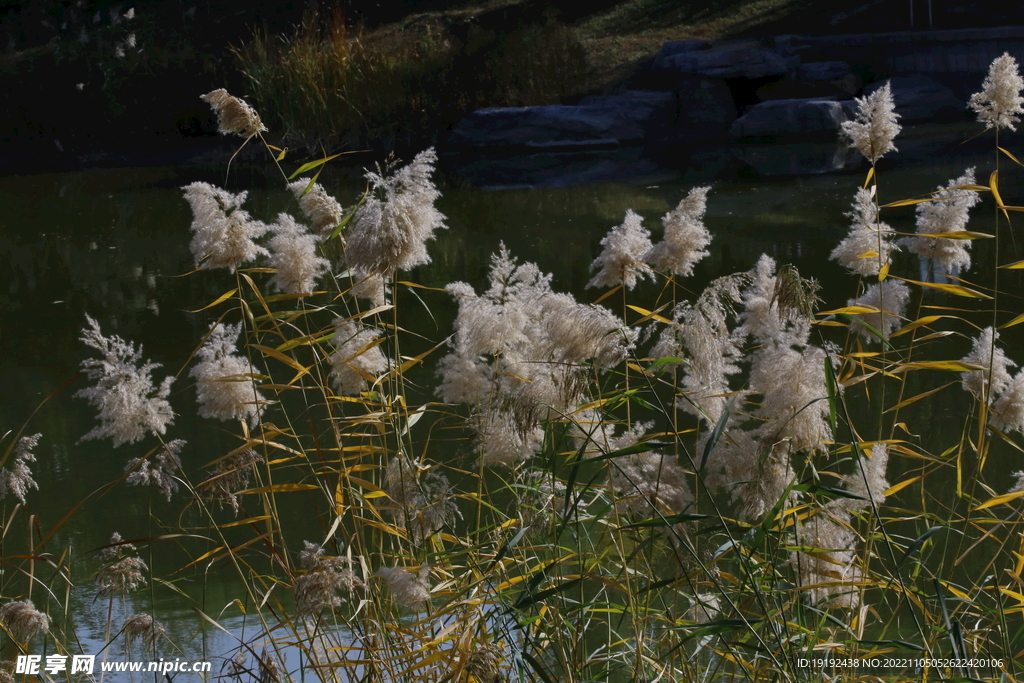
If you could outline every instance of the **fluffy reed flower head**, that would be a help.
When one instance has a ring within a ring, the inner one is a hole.
[[[1016,431],[1024,433],[1024,369],[1012,379],[992,406],[990,423],[994,428],[1003,432]]]
[[[212,107],[218,117],[218,132],[223,135],[237,134],[242,137],[248,139],[260,133],[268,130],[262,122],[256,111],[244,101],[231,95],[224,89],[218,89],[199,97]]]
[[[677,207],[662,218],[664,229],[663,241],[653,246],[643,255],[642,260],[651,265],[655,270],[676,275],[691,276],[695,264],[708,255],[707,247],[712,238],[702,221],[706,208],[707,194],[711,188],[706,186],[693,188]]]
[[[328,194],[321,185],[314,183],[307,193],[306,189],[310,183],[310,179],[301,177],[287,185],[298,201],[301,210],[304,216],[311,222],[314,233],[320,236],[328,235],[341,223],[343,211],[339,202]]]
[[[353,296],[370,301],[375,308],[389,304],[387,297],[390,289],[389,285],[380,274],[367,275],[355,270],[352,274],[352,280],[353,284],[350,291]]]
[[[857,471],[845,477],[846,490],[861,497],[861,499],[840,498],[833,501],[837,506],[849,512],[865,509],[873,502],[877,506],[881,505],[886,499],[884,492],[890,487],[886,474],[888,459],[888,445],[884,443],[877,443],[872,447],[869,458],[861,458]]]
[[[635,515],[645,519],[658,514],[677,514],[682,512],[694,501],[685,472],[678,464],[674,456],[645,452],[631,454],[615,459],[609,482],[618,499],[616,504],[623,513]],[[647,431],[653,423],[639,423],[620,438],[612,439],[613,451],[636,444],[641,433]]]
[[[892,245],[893,230],[888,224],[881,222],[871,191],[860,187],[857,192],[853,205],[854,210],[846,215],[854,221],[847,236],[831,253],[830,259],[837,261],[853,273],[864,276],[877,275],[883,265],[889,262]]]
[[[204,182],[195,182],[182,188],[194,214],[191,228],[193,235],[190,247],[196,266],[204,269],[227,268],[233,273],[242,264],[253,260],[260,255],[269,255],[269,251],[253,242],[268,231],[268,226],[259,221],[253,220],[249,214],[241,208],[247,197],[247,192],[233,194]]]
[[[37,610],[31,600],[6,602],[0,609],[0,620],[16,641],[25,643],[38,634],[48,632],[50,624],[50,618],[45,614]]]
[[[721,600],[718,595],[705,593],[696,595],[692,598],[690,607],[684,615],[684,619],[698,623],[704,623],[712,621],[717,618],[721,611]]]
[[[840,524],[823,512],[812,517],[799,527],[800,546],[816,549],[812,552],[793,552],[790,561],[797,569],[799,585],[805,588],[802,594],[807,602],[814,604],[828,600],[832,606],[854,609],[859,605],[859,595],[855,583],[862,577],[862,570],[855,564],[856,555],[853,549],[856,543],[856,535],[847,526]]]
[[[808,345],[801,351],[782,345],[769,345],[756,352],[752,364],[749,383],[751,391],[762,395],[762,401],[753,416],[766,421],[759,431],[764,444],[789,445],[781,449],[785,452],[810,451],[826,451],[832,435],[828,420],[829,410],[827,401],[821,400],[828,396],[824,366],[826,355],[822,349]]]
[[[122,537],[115,531],[110,540],[111,546],[103,549],[99,554],[100,559],[108,563],[97,575],[100,596],[108,596],[117,593],[124,594],[134,591],[140,586],[144,586],[146,582],[144,572],[148,571],[148,566],[140,557],[131,555],[126,557],[125,552],[133,552],[137,549],[132,543],[123,543]]]
[[[1017,364],[1007,358],[1004,351],[996,343],[1000,336],[991,326],[984,329],[973,342],[971,352],[960,360],[985,369],[962,373],[962,387],[980,400],[987,399],[990,403],[1008,388],[1012,379],[1010,371]]]
[[[740,317],[742,324],[734,331],[737,336],[749,335],[762,344],[773,342],[780,345],[804,344],[809,334],[816,283],[799,279],[791,268],[779,268],[780,274],[787,273],[785,278],[776,275],[776,263],[770,256],[762,255],[757,263],[747,276],[749,283],[742,292],[741,297],[744,307]]]
[[[388,585],[395,603],[405,610],[416,612],[421,611],[429,597],[428,585],[429,567],[423,566],[416,574],[403,568],[397,567],[385,567],[378,570],[377,575],[382,577]]]
[[[351,597],[357,588],[365,584],[352,572],[346,559],[341,557],[324,557],[323,547],[304,540],[304,550],[299,555],[300,563],[308,572],[295,579],[294,587],[297,606],[300,614],[316,615],[326,608],[339,607],[343,599],[338,592],[343,592]]]
[[[154,652],[157,640],[165,636],[166,630],[164,626],[148,614],[135,614],[126,619],[122,629],[130,644],[140,639],[146,651]]]
[[[481,683],[499,683],[503,680],[500,668],[500,664],[505,653],[503,648],[495,643],[486,643],[473,649],[467,660],[465,670],[472,678]]]
[[[630,289],[634,287],[638,279],[653,278],[653,273],[644,266],[643,257],[652,248],[649,231],[642,226],[642,218],[631,210],[627,210],[623,223],[615,227],[600,241],[605,250],[591,263],[591,270],[599,269],[598,273],[588,282],[587,287],[613,287],[621,284]]]
[[[411,462],[402,455],[391,459],[386,471],[384,488],[394,505],[390,513],[396,524],[405,529],[412,543],[418,544],[446,526],[452,525],[461,515],[455,503],[451,485],[445,476],[426,467],[415,461]]]
[[[282,292],[294,294],[312,293],[316,281],[330,267],[328,260],[318,255],[316,249],[319,238],[307,232],[305,226],[298,223],[288,213],[280,213],[277,222],[268,227],[275,236],[267,243],[270,248],[270,265],[277,270],[270,282]]]
[[[374,328],[361,325],[355,322],[339,318],[334,321],[337,326],[333,339],[336,349],[330,358],[332,364],[331,381],[341,395],[356,395],[366,390],[368,384],[376,382],[376,378],[388,370],[388,362],[376,341],[380,338],[379,332]]]
[[[861,298],[848,300],[847,305],[874,309],[878,312],[856,314],[852,323],[852,330],[869,342],[878,342],[878,337],[865,325],[869,325],[886,339],[901,326],[910,295],[910,289],[904,282],[897,280],[888,280],[868,286]]]
[[[851,145],[857,148],[873,165],[885,154],[890,151],[896,151],[893,141],[902,129],[897,123],[899,116],[895,111],[895,107],[889,81],[885,85],[863,98],[856,99],[859,109],[854,121],[846,121],[842,123],[842,131],[852,140]]]
[[[87,327],[82,330],[81,342],[101,352],[102,359],[89,359],[82,362],[82,370],[96,385],[76,392],[75,396],[84,398],[99,410],[100,425],[83,436],[82,440],[110,437],[115,448],[124,443],[135,443],[149,434],[162,435],[173,421],[174,414],[167,399],[174,376],[167,376],[158,387],[154,386],[151,374],[160,364],[142,361],[142,350],[114,335],[108,338],[103,336],[96,321],[86,315]]]
[[[151,458],[137,458],[130,461],[124,470],[128,473],[127,483],[133,485],[152,485],[161,491],[169,502],[173,494],[179,487],[175,474],[180,471],[181,463],[178,455],[187,442],[179,439],[160,446],[156,454]]]
[[[263,457],[251,448],[239,452],[227,458],[219,460],[209,475],[207,480],[203,482],[196,487],[201,498],[215,500],[219,503],[227,502],[236,514],[241,510],[236,493],[248,487],[249,481],[256,464],[263,461]]]
[[[230,325],[216,323],[209,334],[205,343],[195,352],[200,361],[188,374],[196,380],[199,414],[203,417],[223,420],[236,419],[248,419],[252,425],[258,420],[264,400],[255,385],[252,375],[259,372],[247,359],[236,354],[236,344],[241,332],[241,323]]]
[[[734,314],[734,307],[741,301],[740,286],[746,277],[741,275],[716,279],[704,291],[693,305],[681,304],[674,310],[672,324],[664,329],[659,340],[649,353],[653,358],[682,357],[685,349],[686,361],[683,367],[682,387],[684,396],[677,401],[677,406],[712,423],[717,423],[729,399],[729,377],[739,372],[738,361],[743,357],[737,345],[738,340],[728,330],[728,318]]]
[[[911,252],[917,254],[922,261],[930,262],[944,274],[957,274],[971,266],[970,240],[931,237],[931,235],[966,230],[969,217],[969,210],[982,199],[977,191],[950,188],[975,184],[975,168],[970,168],[960,177],[950,180],[948,186],[939,186],[939,192],[934,196],[939,200],[918,204],[916,209],[917,219],[916,232],[930,235],[926,237],[908,237],[899,241]]]
[[[444,215],[439,212],[434,205],[440,194],[430,178],[437,158],[432,148],[417,155],[411,163],[388,177],[386,173],[367,172],[366,176],[371,186],[370,195],[354,216],[347,239],[346,263],[359,272],[390,276],[396,271],[430,263],[430,258],[425,245],[432,238],[435,230],[446,228]]]
[[[25,505],[27,490],[39,488],[33,477],[30,469],[26,463],[35,462],[36,458],[31,451],[37,446],[41,433],[20,438],[11,456],[12,462],[11,466],[0,469],[0,500],[10,493]]]
[[[972,95],[967,106],[977,113],[979,122],[985,123],[986,128],[1007,128],[1016,132],[1014,124],[1020,120],[1017,114],[1024,113],[1024,99],[1020,94],[1024,86],[1024,81],[1020,76],[1016,60],[1007,53],[993,60],[983,84],[983,90]]]

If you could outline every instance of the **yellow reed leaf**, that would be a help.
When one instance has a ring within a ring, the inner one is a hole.
[[[627,305],[628,308],[643,315],[644,317],[634,323],[634,325],[643,323],[647,320],[652,319],[662,323],[671,324],[671,320],[667,319],[657,314],[669,305],[667,303],[655,311],[650,311],[641,307],[631,305]]]
[[[195,313],[206,310],[219,304],[225,301],[233,296],[238,290],[237,289],[233,289],[225,293],[209,304],[199,309],[188,312]]]
[[[932,316],[925,316],[908,324],[896,332],[890,335],[890,339],[902,335],[920,327],[932,324],[940,319],[951,316],[937,315]]]
[[[922,476],[917,476],[905,480],[894,485],[884,491],[882,495],[887,497],[893,495],[904,488],[913,484],[922,479]]]
[[[875,174],[875,170],[874,166],[871,166],[864,181],[863,188],[866,189],[870,183]]]
[[[1024,321],[1024,314],[1019,315],[1009,322],[999,327],[999,329],[1003,329],[1014,326]]]
[[[999,268],[1006,269],[1024,269],[1024,259],[1004,266],[999,266]]]
[[[964,240],[985,239],[994,238],[994,235],[971,231],[947,231],[949,232],[931,233],[915,233],[914,237],[929,237],[941,239],[953,239]]]
[[[901,409],[948,387],[954,384],[959,384],[959,382],[951,382],[934,389],[926,391],[913,397],[904,400],[892,407],[884,411],[886,413]]]
[[[878,255],[877,251],[870,250],[858,256],[859,259],[871,258],[879,256]]]
[[[830,315],[853,315],[878,313],[878,309],[873,307],[857,306],[849,306],[822,312],[817,315],[827,316]]]
[[[894,372],[902,372],[914,370],[933,370],[959,372],[966,372],[987,369],[982,366],[957,360],[950,360],[946,361],[920,361],[904,363],[896,363],[900,367]]]
[[[296,484],[278,484],[243,490],[233,495],[240,495],[262,493],[272,493],[297,491],[318,489],[318,485],[308,484]]]
[[[1024,594],[1019,593],[1003,587],[999,587],[1000,592],[1004,594],[1017,600],[1024,605]]]
[[[885,280],[888,275],[891,263],[892,262],[886,262],[879,270],[878,277],[878,281],[881,282]]]
[[[1019,498],[1024,497],[1024,490],[1020,491],[1016,491],[996,496],[976,507],[972,510],[976,511],[1003,504],[1010,502]]]
[[[1020,165],[1024,166],[1012,153],[1002,147],[998,146],[997,145],[997,149],[1003,153],[1016,163]]]
[[[942,291],[958,296],[972,298],[991,299],[992,297],[976,290],[959,285],[921,282],[903,278],[897,278],[909,283],[928,288],[936,289]]]

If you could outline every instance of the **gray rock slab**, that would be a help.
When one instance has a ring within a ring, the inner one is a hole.
[[[771,100],[756,105],[733,123],[729,133],[736,137],[799,135],[838,131],[847,117],[842,104],[834,99],[816,98],[809,99]]]

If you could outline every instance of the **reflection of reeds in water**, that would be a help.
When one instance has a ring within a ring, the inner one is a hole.
[[[1019,320],[987,306],[999,291],[966,281],[969,208],[998,185],[976,186],[972,171],[918,201],[919,231],[901,243],[883,222],[875,167],[854,195],[851,232],[831,256],[861,281],[847,306],[819,314],[819,284],[768,257],[685,298],[679,285],[714,243],[702,219],[714,192],[696,187],[663,219],[664,239],[654,242],[632,212],[605,238],[592,285],[623,291],[621,315],[556,290],[549,275],[501,250],[494,255],[483,291],[463,282],[432,289],[404,279],[409,267],[428,264],[427,243],[446,218],[436,209],[432,151],[370,174],[371,192],[348,213],[307,180],[290,188],[313,227],[319,249],[293,249],[304,276],[281,279],[290,264],[250,262],[266,253],[251,229],[244,249],[205,244],[196,259],[235,271],[234,288],[201,311],[216,319],[193,355],[200,414],[230,426],[239,438],[234,450],[214,461],[196,486],[183,442],[161,440],[171,424],[170,396],[132,343],[102,335],[91,318],[82,339],[104,357],[85,366],[94,385],[83,395],[100,410],[95,436],[126,444],[152,438],[160,444],[127,465],[126,479],[169,497],[177,486],[195,495],[172,532],[149,542],[180,544],[196,565],[232,568],[244,584],[238,601],[259,624],[226,659],[222,674],[236,680],[561,680],[805,680],[794,661],[823,647],[854,657],[868,641],[906,641],[928,653],[945,652],[953,633],[959,654],[999,657],[1020,627],[1017,521],[1021,481],[1010,484],[996,462],[1024,428],[1024,375],[1002,347]],[[153,583],[167,568],[152,568],[115,535],[96,577],[112,614],[114,599]],[[958,382],[967,391],[952,404],[964,426],[962,439],[933,453],[912,423],[931,396]],[[862,101],[853,142],[873,162],[892,149],[898,127],[885,90]],[[5,447],[5,490],[26,505],[35,437],[18,436]],[[425,340],[404,326],[399,307],[447,307],[459,307],[451,336]],[[50,622],[27,598],[0,606],[0,622],[20,644],[45,632]],[[254,221],[238,213],[243,197],[212,189],[193,205],[199,221]],[[167,640],[152,609],[124,621],[125,639],[158,650]],[[410,368],[435,360],[438,402],[415,400]],[[949,283],[921,280],[897,246],[959,275]],[[298,542],[281,515],[284,508],[303,510],[319,542]],[[953,334],[975,342],[961,360],[940,360]],[[376,277],[371,305],[351,287]],[[954,675],[994,678],[1005,664]],[[345,247],[324,241],[341,224]],[[996,319],[988,328],[971,322],[978,312]],[[936,382],[911,395],[912,379]],[[18,560],[30,575],[38,560]]]

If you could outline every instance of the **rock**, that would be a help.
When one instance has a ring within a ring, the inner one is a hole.
[[[761,47],[757,42],[725,42],[713,45],[708,49],[679,52],[657,57],[654,70],[679,74],[695,74],[713,78],[759,78],[784,74],[796,68],[800,60],[795,57],[784,57],[776,52]]]
[[[807,81],[831,81],[843,78],[852,72],[848,63],[841,61],[825,61],[823,62],[810,62],[799,65],[796,71],[796,78]]]
[[[724,133],[737,116],[737,109],[731,92],[727,85],[721,80],[693,76],[685,78],[681,81],[678,97],[679,101],[678,126],[699,134],[705,132]]]
[[[678,98],[673,92],[658,91],[626,90],[614,95],[600,96],[588,96],[581,99],[578,106],[601,107],[620,110],[623,116],[639,121],[649,135],[656,129],[674,125],[678,117]]]
[[[839,131],[842,123],[848,118],[841,103],[831,98],[773,100],[757,104],[733,123],[729,133],[737,137],[795,135],[805,136],[809,134]]]
[[[966,103],[958,98],[951,89],[926,76],[914,75],[886,79],[890,82],[897,113],[900,115],[900,124],[919,121],[932,121],[965,117]],[[864,88],[865,97],[883,86],[886,81],[880,81]]]
[[[525,149],[536,151],[607,149],[641,141],[645,136],[644,121],[653,111],[650,107],[642,106],[627,107],[603,105],[595,106],[551,106],[485,108],[470,113],[460,121],[448,141],[452,147]]]

